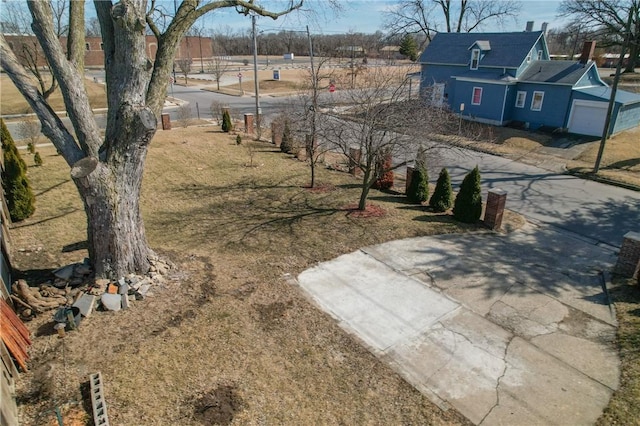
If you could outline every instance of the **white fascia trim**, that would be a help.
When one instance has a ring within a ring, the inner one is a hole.
[[[470,82],[485,83],[493,84],[498,85],[513,85],[517,84],[517,81],[502,81],[483,79],[476,78],[460,77],[452,76],[451,78],[458,81]]]

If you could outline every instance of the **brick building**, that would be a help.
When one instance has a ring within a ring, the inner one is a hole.
[[[195,62],[199,61],[201,58],[206,61],[213,56],[213,46],[211,38],[192,36],[187,36],[182,39],[176,55],[176,59],[190,58]],[[39,46],[34,36],[16,35],[5,34],[5,38],[19,60],[23,61],[26,55],[34,52],[39,66],[46,66],[44,55]],[[104,57],[102,39],[99,37],[86,37],[85,42],[85,67],[104,67]],[[147,56],[154,61],[157,50],[157,40],[154,35],[146,36],[147,50]],[[61,37],[60,42],[66,51],[67,38],[66,37]]]

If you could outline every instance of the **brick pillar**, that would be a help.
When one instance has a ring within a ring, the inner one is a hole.
[[[170,115],[165,113],[166,114],[161,114],[161,118],[162,128],[164,130],[171,130],[171,122]]]
[[[271,124],[271,132],[272,142],[277,148],[281,145],[283,133],[283,128],[282,123],[281,123],[274,121]]]
[[[355,176],[358,172],[360,170],[358,165],[359,165],[361,157],[361,150],[358,148],[349,148],[349,163],[348,167],[349,169],[349,173]]]
[[[486,226],[494,230],[499,230],[501,227],[507,196],[507,192],[500,189],[493,189],[489,191],[486,206],[484,221]]]
[[[405,195],[408,194],[409,188],[411,184],[414,168],[415,167],[407,166],[406,173],[405,193]]]
[[[640,233],[636,232],[629,232],[624,235],[622,245],[620,250],[615,268],[616,272],[626,277],[631,277],[633,276],[640,261]]]
[[[245,113],[244,116],[244,130],[246,134],[253,134],[254,132],[253,121],[254,115],[251,113]]]

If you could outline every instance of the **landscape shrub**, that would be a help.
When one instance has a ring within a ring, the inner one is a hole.
[[[294,146],[293,138],[292,138],[289,121],[285,120],[283,128],[282,140],[280,146],[281,151],[285,153],[289,153],[293,152]]]
[[[409,201],[415,203],[421,203],[425,202],[428,198],[428,173],[426,169],[422,167],[416,167],[413,171],[411,177],[411,181],[406,194]]]
[[[31,154],[35,154],[35,146],[33,142],[28,142],[27,147],[27,151]]]
[[[43,162],[43,161],[39,153],[40,152],[35,152],[34,157],[34,161],[35,165],[39,167],[42,166]]]
[[[236,137],[236,145],[241,145],[242,143],[242,138],[240,134],[239,133]]]
[[[460,189],[455,199],[453,213],[455,218],[460,221],[466,223],[473,223],[479,220],[482,212],[482,202],[480,180],[480,173],[477,165],[473,170],[466,175],[460,187]]]
[[[452,190],[450,177],[446,168],[443,168],[440,173],[438,178],[434,192],[429,201],[429,205],[437,212],[444,212],[450,209],[452,205]]]
[[[230,115],[229,111],[225,109],[223,112],[223,115],[222,124],[221,128],[223,132],[227,133],[233,130],[233,126]]]
[[[2,186],[5,192],[7,204],[12,221],[20,221],[25,219],[32,215],[35,210],[35,197],[31,189],[26,173],[27,168],[16,147],[12,137],[7,128],[3,120],[0,120],[0,136],[3,152],[4,150],[4,164],[5,168],[2,178]]]
[[[392,165],[392,159],[391,154],[386,154],[379,156],[378,163],[376,169],[379,174],[379,176],[374,183],[372,187],[376,189],[387,190],[393,187],[394,179],[394,174],[391,169]]]

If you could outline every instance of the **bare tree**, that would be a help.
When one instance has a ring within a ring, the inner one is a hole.
[[[391,7],[386,13],[386,29],[393,35],[416,34],[422,34],[424,38],[420,46],[421,51],[436,32],[470,32],[492,23],[501,23],[508,18],[516,18],[520,8],[520,3],[513,0],[505,0],[501,1],[489,0],[403,0]]]
[[[318,119],[319,135],[334,148],[345,155],[350,163],[355,165],[362,171],[361,190],[358,208],[364,211],[369,192],[375,182],[386,173],[404,165],[406,161],[400,161],[390,165],[384,160],[390,155],[397,159],[406,158],[408,151],[415,151],[423,134],[442,133],[442,128],[450,125],[452,118],[446,111],[436,108],[429,108],[419,99],[408,99],[409,83],[402,70],[376,67],[366,70],[356,83],[354,89],[340,91],[339,103],[354,105],[352,109],[338,118],[330,114],[322,113]],[[336,83],[338,88],[349,87],[349,82],[338,79]]]
[[[226,57],[218,56],[214,55],[212,59],[209,71],[213,76],[216,82],[217,86],[217,90],[220,90],[220,82],[224,74],[229,70],[230,64]]]
[[[188,75],[191,71],[191,66],[193,62],[191,58],[187,57],[188,58],[181,58],[176,60],[176,64],[178,68],[183,75],[185,80],[185,85],[188,85]]]
[[[249,0],[231,0],[204,3],[196,0],[182,0],[163,31],[154,20],[157,3],[140,0],[102,1],[93,2],[100,23],[104,51],[108,109],[105,135],[101,135],[90,106],[81,71],[74,62],[68,60],[55,32],[51,2],[28,1],[34,32],[60,86],[69,118],[75,133],[71,133],[37,90],[9,46],[4,36],[0,34],[0,65],[39,117],[44,133],[53,143],[71,168],[71,175],[83,201],[87,218],[87,234],[89,254],[97,277],[117,278],[130,273],[148,273],[153,252],[147,241],[139,204],[142,179],[148,146],[157,129],[157,118],[162,110],[173,63],[180,40],[197,19],[206,13],[227,7],[234,7],[242,13],[254,13],[274,19],[301,7],[302,0],[290,0],[282,11],[272,12]],[[146,27],[156,36],[158,47],[154,63],[149,60],[146,53]],[[77,24],[70,27],[69,32],[85,31],[83,19],[76,19]]]
[[[40,123],[37,119],[32,116],[27,116],[24,120],[18,123],[18,131],[22,138],[27,140],[29,144],[31,144],[35,150],[35,148],[41,136],[41,127]]]
[[[571,16],[580,27],[596,33],[602,46],[609,47],[615,46],[622,49],[627,31],[627,23],[630,19],[628,43],[629,47],[629,59],[626,64],[624,72],[633,72],[638,63],[638,57],[640,53],[640,0],[564,0],[559,7],[559,12],[564,16]]]
[[[329,62],[330,58],[326,56],[315,58],[314,68],[309,68],[309,73],[305,88],[304,86],[295,102],[290,103],[284,114],[293,128],[293,133],[303,135],[306,160],[310,167],[310,187],[314,189],[316,182],[316,167],[326,152],[332,148],[329,144],[321,143],[318,126],[319,106],[319,95],[322,90],[327,90],[333,79],[333,71],[324,66]]]

